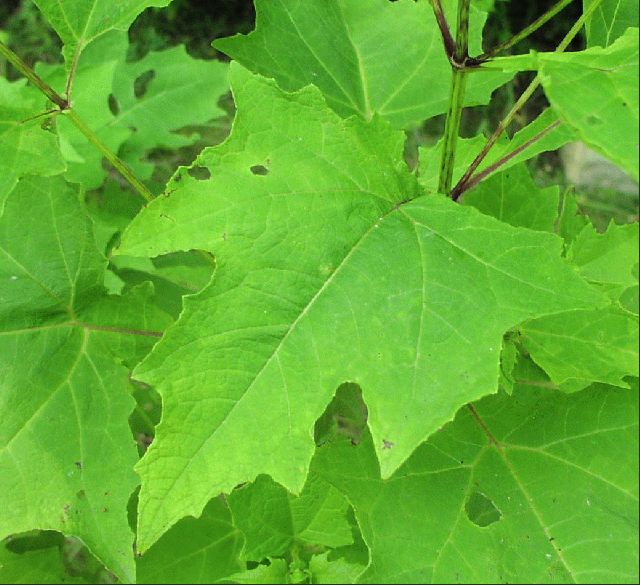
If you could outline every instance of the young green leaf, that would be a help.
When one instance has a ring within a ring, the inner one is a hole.
[[[143,551],[183,515],[197,515],[210,498],[264,472],[295,493],[302,488],[313,449],[310,430],[340,383],[356,380],[362,386],[369,409],[369,422],[385,478],[391,474],[422,441],[449,419],[462,404],[497,390],[501,338],[506,330],[531,317],[599,304],[601,298],[560,259],[562,240],[550,234],[517,229],[439,196],[423,197],[402,159],[403,136],[377,120],[369,124],[357,118],[342,120],[325,107],[315,87],[288,95],[271,82],[232,66],[232,81],[239,110],[232,135],[223,146],[205,151],[196,163],[211,170],[210,180],[197,180],[182,172],[170,187],[171,194],[148,205],[124,234],[120,253],[145,256],[195,248],[217,253],[217,268],[212,284],[200,294],[186,299],[180,322],[136,371],[137,378],[158,388],[164,399],[164,415],[156,439],[138,467],[143,480],[140,502],[139,545]]]
[[[451,67],[443,48],[440,33],[429,2],[373,0],[256,0],[257,28],[251,35],[218,40],[213,45],[253,71],[276,79],[285,90],[295,90],[311,83],[319,87],[331,107],[342,116],[356,114],[368,120],[376,113],[398,127],[405,127],[447,111],[450,89]],[[488,104],[492,91],[509,80],[511,76],[498,71],[483,71],[470,76],[465,105]],[[474,8],[471,17],[471,51],[481,52],[481,40],[486,14]],[[444,3],[452,20],[455,13],[454,2],[448,1]]]

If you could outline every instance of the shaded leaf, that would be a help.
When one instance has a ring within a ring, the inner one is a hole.
[[[246,541],[242,559],[256,561],[285,555],[293,544],[319,545],[334,548],[352,544],[351,526],[347,517],[350,506],[342,494],[318,477],[310,477],[299,497],[293,496],[266,476],[260,476],[254,483],[236,490],[228,497],[228,503],[234,517],[235,524],[244,534]]]
[[[586,24],[588,47],[598,46],[607,47],[620,37],[628,27],[637,27],[639,18],[638,3],[634,0],[601,0],[593,15]],[[585,12],[595,0],[583,0]]]
[[[107,298],[101,287],[106,261],[95,246],[91,223],[84,214],[76,190],[58,178],[24,178],[11,193],[0,221],[0,370],[0,410],[3,422],[0,433],[0,537],[37,528],[59,531],[80,538],[105,565],[125,581],[133,581],[135,572],[132,552],[133,537],[127,521],[126,505],[137,481],[132,468],[137,458],[127,419],[133,407],[127,369],[122,363],[134,364],[156,342],[161,333],[147,329],[168,324],[168,318],[148,304],[149,288],[133,292],[128,300]]]
[[[153,584],[170,584],[174,583],[197,584],[215,583],[241,570],[244,566],[239,560],[239,555],[243,542],[242,534],[233,526],[231,515],[222,500],[215,498],[206,506],[200,519],[186,518],[177,524],[137,561],[138,582]]]
[[[559,188],[555,186],[541,189],[534,182],[526,166],[522,163],[514,167],[492,176],[464,195],[463,201],[465,205],[471,205],[486,214],[517,227],[525,227],[539,231],[554,232],[558,212],[559,198]]]
[[[356,447],[344,441],[319,448],[311,468],[350,497],[371,552],[371,563],[358,582],[380,583],[505,582],[547,582],[632,583],[637,580],[638,446],[637,424],[638,392],[597,386],[569,397],[550,390],[519,387],[513,397],[488,397],[476,405],[477,415],[466,408],[460,411],[455,420],[430,439],[388,480],[382,480],[370,437]]]

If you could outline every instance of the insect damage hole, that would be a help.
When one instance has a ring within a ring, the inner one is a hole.
[[[134,82],[134,93],[135,97],[139,99],[143,97],[147,92],[151,81],[155,78],[156,74],[154,70],[148,70],[137,77]]]
[[[109,94],[108,99],[108,103],[109,109],[113,116],[118,116],[120,112],[120,106],[118,101],[114,94]]]
[[[192,177],[198,180],[203,180],[201,181],[207,180],[211,178],[211,172],[205,167],[199,166],[195,166],[197,167],[192,167],[188,169],[188,174]]]
[[[254,165],[250,167],[250,169],[251,173],[258,176],[265,176],[269,174],[269,169],[263,165]]]
[[[476,491],[469,496],[465,505],[465,509],[468,519],[479,527],[486,527],[498,521],[502,518],[502,514],[491,499],[482,493]]]

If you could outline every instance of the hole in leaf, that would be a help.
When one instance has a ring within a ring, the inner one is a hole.
[[[492,500],[480,492],[474,492],[468,499],[465,505],[465,509],[468,519],[479,527],[486,527],[500,520],[502,515],[495,505]]]
[[[269,169],[262,165],[255,165],[249,168],[253,175],[264,176],[265,176],[269,174]]]
[[[314,431],[316,444],[320,445],[345,438],[350,439],[352,444],[356,445],[360,442],[365,431],[368,413],[366,405],[363,400],[361,390],[356,384],[346,383],[338,388],[333,399],[321,417],[317,420]]]
[[[120,107],[117,98],[112,94],[111,93],[108,97],[108,104],[110,111],[112,115],[116,116],[118,115],[120,111]]]
[[[145,72],[138,76],[134,82],[134,93],[137,98],[142,98],[147,93],[149,85],[155,77],[155,71],[151,70]]]
[[[189,169],[188,174],[192,177],[198,180],[207,180],[211,178],[211,172],[205,167],[197,166]]]

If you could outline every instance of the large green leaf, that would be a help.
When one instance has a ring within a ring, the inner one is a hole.
[[[638,75],[638,28],[631,28],[614,43],[606,48],[596,47],[575,53],[544,53],[495,59],[505,70],[538,69],[545,92],[552,106],[562,120],[574,128],[581,139],[615,163],[637,180],[639,175],[638,166],[639,104]]]
[[[519,387],[512,398],[502,395],[485,399],[472,410],[464,407],[453,421],[422,446],[390,479],[382,479],[370,436],[355,448],[348,440],[319,448],[311,469],[350,497],[372,559],[359,582],[380,583],[635,583],[638,578],[638,400],[637,387],[632,391],[600,386],[569,396],[543,389]]]
[[[639,18],[638,2],[634,0],[600,0],[598,6],[586,26],[588,47],[596,46],[607,47],[623,34],[628,27],[637,27]],[[583,0],[585,12],[596,0]]]
[[[145,9],[152,6],[158,7],[167,6],[172,0],[119,0],[115,2],[108,0],[33,0],[64,43],[63,53],[67,64],[67,69],[73,71],[81,53],[90,42],[111,30],[117,30],[126,31],[138,15]]]
[[[264,472],[292,491],[300,492],[313,451],[310,430],[337,387],[344,381],[359,381],[370,409],[369,423],[385,477],[391,474],[423,440],[450,418],[462,404],[496,390],[501,337],[506,330],[531,317],[599,304],[599,296],[560,260],[562,240],[550,234],[517,229],[439,196],[424,197],[402,159],[403,136],[378,120],[368,123],[354,117],[344,121],[326,108],[320,92],[310,87],[294,95],[281,92],[274,83],[234,66],[232,76],[238,111],[232,135],[223,146],[205,150],[195,164],[208,168],[212,178],[200,181],[181,171],[164,196],[148,205],[124,234],[121,254],[153,256],[176,250],[205,249],[218,255],[214,282],[200,294],[186,299],[180,322],[137,370],[136,377],[158,388],[164,400],[163,418],[155,441],[138,467],[144,482],[140,498],[139,546],[144,550],[183,515],[197,515],[210,498]]]
[[[26,80],[11,83],[0,76],[0,214],[7,195],[21,177],[28,174],[49,175],[59,174],[65,170],[65,164],[60,153],[57,137],[54,133],[43,128],[43,124],[47,122],[47,117],[37,117],[47,111],[46,101],[36,89],[26,85]]]
[[[429,3],[404,0],[392,3],[387,0],[256,0],[257,24],[256,31],[247,36],[239,36],[216,41],[213,45],[253,71],[276,79],[284,89],[293,90],[312,83],[320,88],[330,105],[341,115],[357,114],[368,120],[376,113],[388,120],[396,127],[404,127],[447,111],[451,79],[451,66],[445,54],[439,30]],[[494,71],[483,71],[470,76],[467,87],[466,105],[487,104],[493,90],[509,80],[510,75]],[[473,8],[471,20],[471,51],[481,52],[482,28],[487,15]],[[451,22],[455,19],[454,2],[446,1],[446,6]]]
[[[135,405],[130,395],[129,368],[148,351],[161,333],[149,329],[166,327],[168,320],[149,303],[150,290],[138,289],[127,299],[106,297],[101,288],[106,262],[95,246],[92,227],[80,204],[78,191],[59,178],[23,178],[9,196],[0,224],[0,368],[0,410],[2,421],[0,436],[0,537],[37,528],[55,530],[80,538],[100,560],[124,581],[134,580],[133,537],[127,521],[126,504],[137,482],[132,468],[138,458],[126,419]]]

